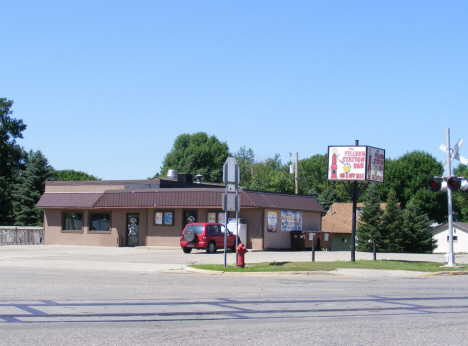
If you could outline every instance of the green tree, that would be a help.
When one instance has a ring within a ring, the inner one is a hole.
[[[15,214],[15,224],[20,225],[42,225],[43,216],[42,211],[34,207],[44,192],[45,186],[45,182],[52,179],[53,171],[47,160],[40,151],[35,152],[31,151],[26,155],[26,169],[19,171],[18,183],[14,184],[13,199],[13,206]]]
[[[352,200],[342,183],[332,182],[328,180],[328,154],[316,154],[307,159],[299,160],[298,165],[299,191],[302,194],[314,195],[314,192],[318,196],[323,195],[321,194],[329,195],[331,190],[333,190],[337,202],[348,202]]]
[[[381,227],[381,220],[383,212],[380,207],[381,205],[381,201],[378,189],[376,184],[370,184],[366,192],[364,200],[364,207],[361,211],[357,228],[357,249],[360,251],[373,251],[373,245],[372,240],[375,238],[377,249],[379,252],[381,248],[385,248],[385,243],[386,239],[382,236]]]
[[[72,170],[53,170],[53,179],[56,181],[92,181],[101,180],[96,177],[92,175],[90,175],[84,172]]]
[[[397,198],[401,203],[402,208],[405,208],[408,202],[414,197],[416,202],[423,211],[439,222],[443,222],[447,217],[446,197],[441,194],[430,192],[427,188],[427,183],[430,178],[443,175],[443,166],[431,155],[422,151],[414,151],[404,155],[396,160],[386,159],[385,164],[385,179],[384,183],[380,185],[379,189],[381,193],[382,199],[386,200],[391,189],[395,190]]]
[[[403,227],[410,240],[408,246],[405,250],[405,252],[416,253],[421,253],[432,252],[436,247],[436,241],[432,237],[432,233],[430,227],[431,221],[428,219],[427,214],[423,213],[415,199],[416,198],[412,198],[403,212]]]
[[[457,220],[461,222],[468,222],[468,192],[459,191],[454,191],[452,196],[453,202],[453,207],[456,212]],[[454,170],[454,175],[458,177],[463,177],[468,179],[468,167],[464,165],[460,164]]]
[[[166,176],[169,169],[174,169],[179,173],[204,174],[204,180],[216,183],[222,183],[222,176],[223,166],[229,154],[229,149],[226,142],[221,142],[214,136],[209,136],[203,132],[192,134],[182,134],[177,137],[170,152],[165,156],[161,170],[155,177],[160,176]]]
[[[15,119],[11,117],[13,101],[4,98],[0,98],[0,207],[0,224],[3,225],[11,223],[13,218],[12,199],[12,185],[15,181],[19,170],[24,162],[23,149],[15,143],[17,138],[23,138],[22,133],[26,128],[26,126],[21,119]]]
[[[295,184],[287,174],[281,171],[277,171],[266,165],[262,164],[256,164],[254,168],[254,176],[249,187],[247,188],[254,190],[273,192],[280,193],[295,193]]]
[[[240,186],[245,187],[249,187],[253,178],[253,167],[255,163],[255,158],[252,148],[247,149],[244,145],[233,156],[236,160],[238,164],[240,171]]]
[[[328,211],[331,205],[336,202],[338,201],[338,196],[335,190],[332,186],[327,186],[322,192],[316,199],[319,204],[323,207],[325,211]]]
[[[385,245],[385,247],[380,248],[379,251],[400,252],[404,252],[407,247],[409,240],[407,234],[403,230],[402,224],[403,224],[402,212],[399,206],[395,191],[391,188],[386,203],[386,207],[382,217],[381,225],[382,241],[382,246]]]
[[[252,166],[253,176],[250,185],[246,188],[254,190],[283,193],[295,193],[295,183],[289,173],[289,166],[282,164],[279,153],[272,158],[268,158],[263,162],[257,162]]]

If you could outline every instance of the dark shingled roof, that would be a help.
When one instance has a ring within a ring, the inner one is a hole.
[[[196,189],[192,188],[189,189],[179,188],[177,189],[139,190],[132,191],[130,190],[110,190],[103,193],[44,193],[36,206],[41,209],[56,208],[129,208],[176,207],[221,208],[222,193],[226,190],[218,188],[209,189],[205,188]],[[307,211],[324,212],[324,210],[312,196],[279,194],[266,192],[242,190],[239,191],[241,208],[260,208],[283,209]]]
[[[93,208],[96,203],[103,195],[103,193],[44,193],[36,205],[37,208],[45,209],[50,208]]]

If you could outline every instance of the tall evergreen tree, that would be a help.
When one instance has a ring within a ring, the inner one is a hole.
[[[410,240],[408,246],[405,250],[406,252],[415,253],[421,253],[432,252],[436,247],[436,241],[432,237],[432,233],[430,227],[431,222],[428,218],[427,215],[422,212],[415,199],[411,199],[403,213],[403,227]]]
[[[16,143],[16,138],[23,138],[22,133],[26,128],[26,126],[21,119],[15,119],[11,117],[12,111],[10,110],[14,102],[5,98],[0,98],[0,225],[9,224],[12,220],[13,216],[12,207],[12,185],[15,181],[18,172],[23,162],[23,151],[20,146]]]
[[[323,207],[325,211],[328,211],[331,205],[334,203],[338,201],[338,196],[335,190],[332,186],[327,186],[318,197],[317,202]]]
[[[357,249],[360,251],[372,251],[373,247],[372,239],[376,240],[377,249],[385,248],[385,240],[382,236],[381,227],[381,219],[383,212],[380,207],[381,201],[379,193],[376,184],[370,184],[366,192],[364,203],[364,207],[361,211],[359,219],[359,224],[357,228]]]
[[[31,151],[27,155],[26,161],[27,165],[25,169],[19,172],[18,183],[14,184],[13,199],[13,204],[15,216],[15,224],[20,225],[42,225],[43,216],[42,211],[34,207],[44,192],[45,186],[45,181],[53,179],[53,170],[46,159],[40,151],[35,152]]]
[[[408,242],[408,238],[403,231],[402,222],[403,224],[402,212],[399,206],[395,191],[391,189],[387,198],[385,211],[382,217],[381,230],[383,239],[383,243],[385,243],[385,248],[378,249],[381,251],[398,252],[404,252]]]

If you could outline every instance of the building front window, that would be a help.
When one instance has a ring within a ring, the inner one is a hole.
[[[64,215],[63,230],[68,231],[81,231],[82,229],[83,213],[75,212],[65,212]]]
[[[98,231],[109,232],[110,230],[111,214],[109,213],[99,213],[94,214],[94,213],[90,215],[90,225],[89,230],[92,231]]]

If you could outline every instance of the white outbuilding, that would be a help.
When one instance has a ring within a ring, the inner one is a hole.
[[[468,253],[468,223],[454,222],[453,225],[453,249],[455,253]],[[449,249],[449,237],[448,224],[444,224],[434,229],[432,232],[433,239],[437,239],[437,247],[434,251],[434,253],[448,253]]]

